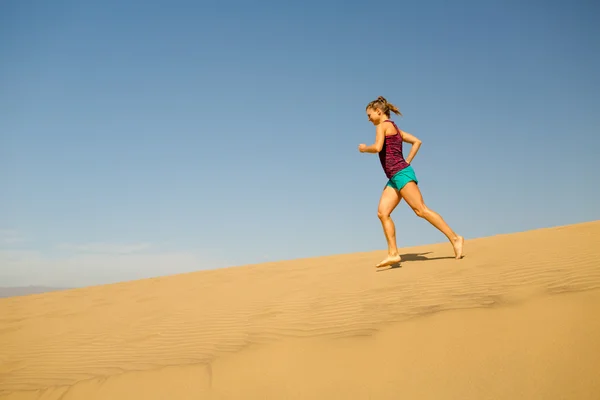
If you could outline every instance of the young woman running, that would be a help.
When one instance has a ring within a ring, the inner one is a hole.
[[[381,164],[388,180],[380,199],[378,210],[378,216],[381,221],[388,246],[388,256],[375,267],[382,267],[399,263],[401,259],[397,248],[394,223],[390,216],[403,197],[418,217],[424,218],[444,234],[449,240],[453,246],[456,260],[462,258],[464,237],[456,235],[439,214],[427,207],[424,202],[418,186],[418,181],[411,164],[421,145],[421,141],[416,137],[404,131],[400,130],[390,118],[390,112],[402,115],[396,106],[390,103],[380,95],[376,100],[370,102],[366,108],[368,118],[376,127],[376,134],[375,143],[369,146],[361,143],[358,148],[360,152],[378,153]],[[412,144],[410,152],[405,160],[402,150],[403,141]]]

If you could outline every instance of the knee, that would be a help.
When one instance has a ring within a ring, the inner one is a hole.
[[[378,217],[380,220],[384,220],[390,218],[390,214],[391,213],[387,212],[381,210],[378,210],[378,214],[377,212]]]
[[[415,207],[413,207],[413,210],[417,216],[421,218],[425,218],[429,212],[428,208],[423,204],[420,205]]]

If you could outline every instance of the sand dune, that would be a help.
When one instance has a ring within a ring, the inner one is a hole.
[[[446,243],[402,249],[403,267],[375,272],[373,266],[385,252],[361,253],[230,268],[20,297],[0,299],[0,399],[82,400],[111,399],[572,399],[600,399],[600,221],[470,240],[465,243],[466,258],[454,261],[451,247]]]
[[[62,288],[39,286],[25,286],[23,287],[0,287],[0,298],[9,297],[21,296],[25,295],[46,293],[54,291],[64,290],[68,288]]]

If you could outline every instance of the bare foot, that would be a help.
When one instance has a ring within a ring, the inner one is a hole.
[[[389,255],[382,261],[378,264],[375,266],[378,268],[388,266],[394,264],[400,263],[401,259],[400,255],[396,254],[398,255]]]
[[[459,259],[463,257],[463,249],[464,239],[462,236],[458,236],[456,240],[453,241],[453,245],[456,259]]]

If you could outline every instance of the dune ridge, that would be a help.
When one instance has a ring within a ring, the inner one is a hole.
[[[193,384],[187,390],[209,396],[218,377],[213,370],[214,365],[235,356],[253,354],[254,349],[300,340],[339,343],[372,338],[410,323],[417,318],[453,310],[513,308],[551,295],[600,290],[600,221],[584,223],[469,240],[465,242],[466,257],[459,261],[452,259],[452,248],[445,243],[402,249],[403,267],[376,272],[372,266],[385,254],[379,251],[243,266],[11,298],[0,299],[0,399],[38,399],[115,398],[115,393],[133,392],[136,398],[170,398],[173,388]],[[191,373],[194,380],[184,378]]]

